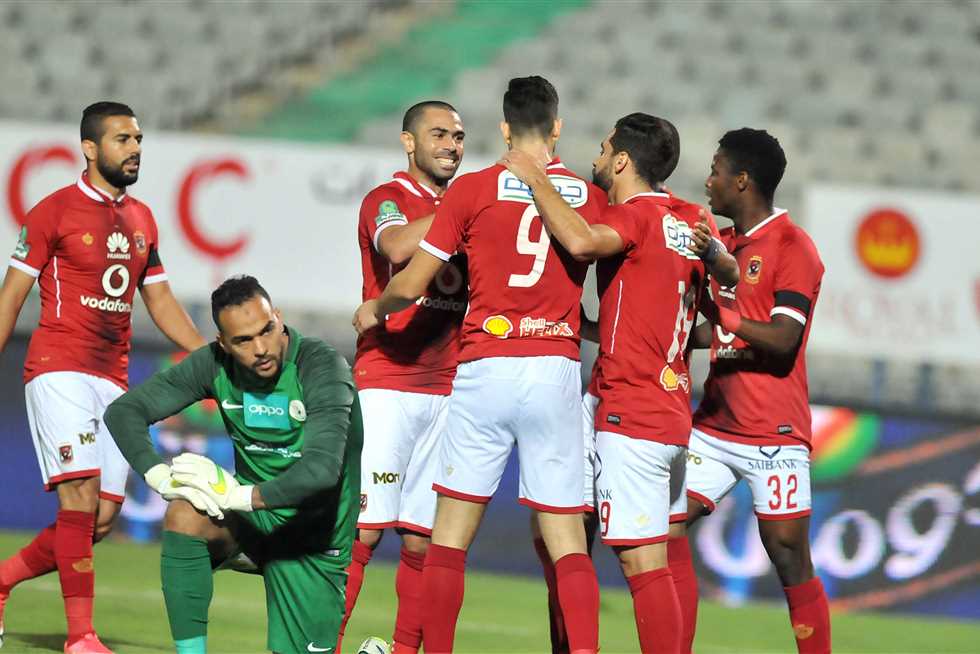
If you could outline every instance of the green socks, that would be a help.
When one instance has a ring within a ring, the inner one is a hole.
[[[162,535],[161,566],[162,587],[172,634],[178,654],[205,654],[209,603],[213,594],[213,582],[210,558],[206,540],[170,531],[164,531]]]

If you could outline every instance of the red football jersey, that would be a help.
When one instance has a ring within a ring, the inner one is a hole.
[[[389,316],[383,325],[359,337],[354,365],[354,380],[359,389],[380,388],[411,392],[448,395],[451,391],[459,350],[459,331],[467,305],[466,261],[463,255],[454,255],[444,266],[424,296],[413,307]],[[378,239],[383,230],[431,215],[441,201],[436,193],[404,172],[397,172],[391,181],[375,188],[364,198],[360,210],[358,238],[361,251],[363,282],[362,296],[365,301],[380,296],[393,275],[405,266],[393,266],[378,250]]]
[[[787,315],[805,326],[796,358],[776,357],[753,348],[737,337],[715,326],[711,348],[711,369],[704,390],[704,397],[694,417],[694,427],[719,438],[756,445],[810,444],[811,424],[805,356],[812,315],[819,293],[824,267],[814,244],[806,232],[794,223],[785,210],[777,209],[775,213],[743,235],[736,235],[732,229],[725,230],[723,236],[729,249],[738,260],[742,276],[735,293],[738,310],[744,318],[767,323],[776,314]]]
[[[84,172],[76,184],[56,191],[37,204],[28,214],[9,265],[39,279],[41,310],[39,325],[32,334],[25,362],[25,383],[47,371],[76,371],[104,377],[126,389],[128,383],[128,353],[130,348],[132,300],[137,287],[165,281],[167,277],[159,259],[157,227],[149,207],[125,194],[118,201],[91,185]]]
[[[469,266],[470,306],[463,325],[460,361],[464,362],[487,357],[564,356],[575,360],[579,358],[579,305],[588,264],[575,261],[558,243],[552,242],[543,225],[528,187],[502,166],[496,165],[461,177],[453,184],[437,210],[435,220],[420,247],[445,261],[459,249],[466,253]],[[566,201],[591,223],[597,218],[607,198],[601,190],[571,173],[555,158],[548,166],[549,176]]]
[[[692,229],[700,219],[699,207],[664,193],[649,192],[635,195],[624,203],[606,208],[599,221],[613,228],[621,237],[625,246],[623,254],[597,261],[597,284],[600,297],[599,323],[600,333],[600,350],[594,386],[600,400],[596,414],[596,429],[668,444],[687,445],[691,430],[690,387],[687,359],[689,337],[697,312],[697,306],[706,278],[705,265],[690,249]]]

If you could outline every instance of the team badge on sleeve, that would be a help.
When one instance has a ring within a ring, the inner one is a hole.
[[[746,268],[745,279],[748,283],[754,284],[758,282],[763,261],[762,257],[754,254],[750,259]]]
[[[26,259],[30,250],[30,246],[27,242],[27,227],[23,226],[20,232],[18,241],[12,256],[22,261]]]
[[[375,218],[376,226],[380,226],[395,221],[406,222],[406,218],[394,201],[390,200],[384,200],[379,205],[377,218]]]

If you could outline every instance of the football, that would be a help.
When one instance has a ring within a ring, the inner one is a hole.
[[[377,637],[369,637],[360,645],[357,651],[357,654],[390,654],[390,648],[386,641]]]

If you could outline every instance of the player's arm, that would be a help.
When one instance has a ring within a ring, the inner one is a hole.
[[[411,259],[429,228],[433,220],[434,214],[402,225],[396,225],[389,227],[378,233],[377,242],[377,250],[392,264],[397,266],[403,264]]]
[[[710,320],[704,320],[694,328],[691,334],[690,341],[690,347],[694,349],[705,349],[710,348],[712,341],[712,331],[714,326]]]
[[[35,281],[35,277],[12,266],[8,268],[0,293],[0,352],[4,349],[14,329],[17,319],[25,301]]]
[[[211,396],[210,385],[216,371],[216,365],[213,347],[199,349],[171,368],[155,374],[143,383],[129,390],[109,405],[103,417],[104,422],[123,455],[136,472],[144,476],[151,468],[165,463],[153,446],[149,432],[149,426],[180,411],[194,402]]]
[[[193,351],[205,345],[206,341],[200,334],[187,313],[174,295],[167,280],[141,286],[140,291],[145,305],[152,319],[158,328],[175,344],[186,351]]]
[[[691,249],[704,263],[709,274],[723,286],[733,287],[739,282],[740,272],[738,263],[734,256],[728,252],[724,244],[716,234],[717,229],[714,225],[713,221],[709,222],[708,213],[702,208],[700,214],[700,219],[692,231],[692,240]]]
[[[380,298],[365,301],[356,311],[352,323],[359,334],[378,326],[384,319],[386,315],[404,310],[416,302],[424,293],[444,263],[443,260],[422,249],[417,249],[406,267],[391,278]]]
[[[723,305],[719,305],[707,298],[702,302],[702,312],[708,317],[710,322],[721,325],[722,329],[740,338],[750,346],[758,350],[781,356],[793,354],[800,343],[809,311],[810,301],[800,294],[788,291],[780,291],[776,293],[777,307],[772,311],[770,321],[766,322],[745,318],[738,312],[737,303],[730,308]],[[805,304],[807,313],[793,309],[785,309],[778,304],[783,303]]]
[[[304,428],[304,440],[301,458],[278,477],[254,486],[252,492],[252,508],[256,509],[298,506],[317,494],[336,486],[343,471],[355,391],[349,367],[341,356],[331,349],[313,340],[301,344],[301,351],[297,359],[300,381],[303,387],[307,416]]]
[[[591,225],[574,209],[567,204],[548,177],[545,169],[532,155],[516,150],[511,150],[499,161],[530,188],[540,215],[547,230],[576,260],[587,261],[612,256],[625,250],[625,244],[619,233],[609,226],[600,224]]]

